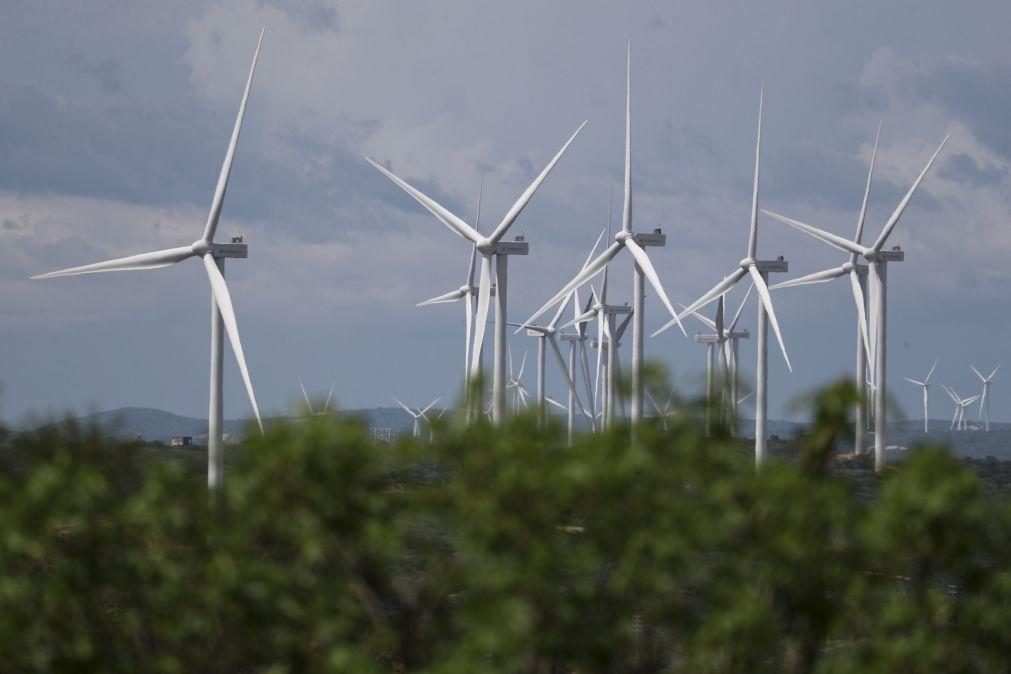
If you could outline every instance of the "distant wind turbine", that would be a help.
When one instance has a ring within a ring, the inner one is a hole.
[[[979,416],[984,419],[985,429],[989,433],[991,420],[990,409],[990,388],[993,380],[1001,366],[1000,364],[986,377],[972,365],[969,366],[980,380],[982,384],[982,391],[980,401],[980,407]]]
[[[964,399],[960,398],[950,387],[943,385],[942,386],[952,400],[955,406],[955,411],[951,426],[952,429],[959,430],[967,430],[967,425],[965,418],[965,409],[971,405],[981,397],[977,395]]]
[[[928,372],[927,376],[922,381],[906,378],[907,381],[915,385],[922,387],[923,406],[924,416],[924,434],[929,432],[928,422],[929,416],[928,408],[930,380],[938,361],[936,359]],[[858,428],[858,434],[863,429]]]
[[[227,334],[239,367],[253,411],[262,432],[263,427],[244,356],[230,294],[224,278],[225,258],[247,258],[247,246],[242,243],[221,244],[214,241],[256,66],[264,31],[261,30],[235,123],[220,172],[202,237],[190,245],[140,254],[33,276],[33,279],[49,278],[121,270],[146,270],[168,266],[193,257],[201,259],[211,287],[211,348],[208,444],[208,487],[213,490],[219,486],[223,477],[223,432],[222,423],[223,331]]]
[[[328,395],[322,408],[317,412],[314,408],[308,395],[301,378],[298,378],[298,382],[307,408],[312,416],[319,416],[327,414],[334,390],[335,386],[335,382],[332,382]]]
[[[441,398],[437,398],[428,404],[425,408],[413,409],[408,406],[395,397],[393,397],[394,401],[407,413],[412,417],[413,421],[412,436],[416,438],[420,437],[420,423],[423,418],[428,423],[426,414],[431,407],[435,405]]]

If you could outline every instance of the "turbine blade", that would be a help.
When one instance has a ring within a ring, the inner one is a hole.
[[[473,341],[473,313],[474,309],[472,292],[468,292],[464,298],[465,302],[465,329],[466,333],[465,342],[465,374],[470,371],[471,360],[472,356],[471,352]],[[467,382],[469,384],[470,377],[466,376]]]
[[[420,415],[423,416],[442,398],[438,397],[428,404],[424,409],[420,411]],[[427,422],[427,416],[426,419]]]
[[[205,229],[202,237],[204,241],[212,241],[217,227],[225,195],[246,108],[265,28],[261,32],[253,58],[244,92],[223,163],[219,175]]]
[[[615,342],[616,348],[620,348],[621,340],[625,331],[630,322],[634,312],[630,312],[622,322],[617,329],[613,341]]]
[[[584,121],[576,130],[553,158],[513,205],[503,219],[490,236],[491,241],[496,242],[500,241],[510,227],[525,207],[540,186],[582,129],[588,123]]]
[[[732,334],[735,330],[744,308],[754,287],[753,283],[748,288],[744,297],[730,325],[728,332]]]
[[[593,423],[581,401],[574,381],[569,372],[557,341],[554,335],[548,335],[547,338],[555,357],[557,363],[565,381],[567,387],[576,405],[581,411],[584,417],[592,427]]]
[[[858,323],[860,330],[861,338],[864,344],[865,354],[870,354],[871,351],[866,312],[864,295],[859,281],[858,272],[854,269],[849,272],[851,289],[857,313]]]
[[[701,314],[696,311],[692,311],[690,315],[691,315],[695,318],[701,322],[707,327],[715,332],[716,332],[716,323],[711,319]],[[683,304],[679,304],[683,311],[688,308]]]
[[[467,277],[466,285],[471,288],[474,284],[474,277],[476,266],[477,249],[476,245],[471,247],[471,252],[468,265]]]
[[[770,290],[774,290],[811,284],[828,282],[837,278],[847,273],[843,266],[821,271],[792,279],[770,286]]]
[[[696,311],[714,300],[734,286],[739,280],[749,273],[740,267],[730,275],[726,277],[701,297],[681,312],[680,317],[683,317]],[[656,336],[670,327],[676,322],[672,320],[655,332],[650,336]]]
[[[724,334],[724,311],[726,294],[720,296],[717,303],[716,318],[714,322],[714,326],[717,336],[722,338]]]
[[[521,365],[518,374],[516,378],[518,381],[522,380],[523,375],[527,358],[528,352],[525,350],[521,361]]]
[[[465,293],[459,289],[444,294],[429,299],[416,304],[416,307],[420,307],[440,303],[448,303],[457,301],[463,297]]]
[[[591,263],[582,269],[579,273],[536,312],[524,322],[524,326],[528,325],[538,318],[557,302],[567,295],[572,290],[593,278],[596,274],[600,273],[621,249],[622,243],[615,242]]]
[[[491,285],[491,264],[489,256],[482,255],[476,322],[471,357],[470,375],[472,379],[477,376],[479,369],[484,337],[489,309]]]
[[[897,222],[910,202],[915,192],[923,180],[939,154],[951,135],[947,135],[927,163],[886,223],[881,233],[872,247],[873,252],[880,251]]]
[[[985,383],[986,379],[974,366],[970,364],[970,367],[972,370],[980,380],[980,381]]]
[[[906,381],[922,387],[923,386],[925,385],[924,382],[919,381],[909,378],[904,378]]]
[[[395,397],[392,397],[398,405],[413,418],[416,418],[418,415],[405,404]]]
[[[924,383],[925,383],[929,382],[930,378],[932,375],[938,361],[935,359],[929,371],[927,376],[924,381]]]
[[[137,270],[143,270],[164,267],[181,261],[193,256],[194,254],[190,246],[175,248],[146,253],[80,266],[32,276],[31,279],[42,279],[110,271]]]
[[[622,217],[622,230],[628,233],[632,232],[632,191],[631,168],[631,63],[630,42],[629,40],[627,55],[626,107],[625,150],[624,181],[624,199]]]
[[[860,211],[854,240],[857,244],[861,244],[862,235],[864,227],[870,190],[874,169],[880,134],[881,127],[881,123],[879,122],[869,167],[866,184]]]
[[[308,395],[302,381],[299,376],[298,382],[306,404],[310,412],[314,414],[314,410],[313,409]]]
[[[212,255],[207,254],[202,257],[208,275],[213,295],[223,322],[245,385],[246,390],[260,429],[263,433],[263,426],[244,356],[230,294],[224,279]]]
[[[789,371],[792,372],[792,369],[775,313],[772,301],[771,296],[763,278],[755,265],[750,265],[747,272],[751,274],[757,292],[766,310],[766,313],[776,336],[785,361]]]
[[[366,156],[365,160],[412,197],[444,224],[458,235],[477,245],[482,239],[477,231],[447,209],[400,178],[370,158]]]
[[[545,401],[550,404],[560,409],[564,410],[568,409],[563,405],[549,396],[545,396]]]
[[[625,246],[632,255],[649,282],[653,287],[658,297],[671,314],[684,335],[687,337],[687,334],[682,323],[677,313],[674,309],[661,283],[658,275],[648,256],[642,247],[631,236],[625,240]]]
[[[753,187],[751,216],[748,249],[748,258],[754,258],[757,253],[757,227],[759,182],[762,126],[762,118],[764,98],[764,83],[760,91],[757,137],[755,152],[755,163]]]
[[[1001,367],[1001,364],[998,364],[988,377],[988,381],[993,379]]]
[[[332,382],[329,392],[322,411],[324,414],[329,408],[330,402],[331,402],[335,386],[335,382]]]
[[[802,231],[844,252],[859,255],[867,255],[871,254],[872,250],[841,237],[793,219],[786,217],[762,208],[762,213]]]

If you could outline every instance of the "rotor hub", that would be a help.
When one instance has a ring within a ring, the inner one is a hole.
[[[191,244],[191,249],[195,255],[203,256],[211,252],[212,248],[210,242],[201,239]]]
[[[741,260],[739,264],[741,268],[747,270],[752,266],[756,264],[756,259],[749,257]]]

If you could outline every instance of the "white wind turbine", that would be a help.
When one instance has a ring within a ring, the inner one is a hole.
[[[724,326],[725,294],[720,298],[715,321],[695,311],[690,314],[713,331],[710,335],[696,334],[696,343],[707,343],[707,399],[711,408],[712,388],[712,374],[714,349],[718,349],[719,359],[722,371],[721,375],[724,387],[729,386],[729,391],[723,391],[729,414],[729,420],[732,430],[736,430],[736,406],[728,402],[736,400],[739,386],[739,340],[749,338],[750,334],[745,330],[738,332],[737,326],[754,286],[752,284],[748,289],[737,310],[729,326]],[[707,420],[710,407],[707,407]]]
[[[494,338],[493,379],[493,421],[500,424],[504,419],[506,410],[506,347],[507,267],[509,254],[528,254],[528,245],[523,241],[507,242],[501,240],[540,186],[585,125],[585,120],[512,206],[499,224],[489,236],[484,236],[450,211],[403,180],[370,158],[364,158],[383,174],[411,196],[455,233],[471,242],[482,256],[475,333],[471,349],[470,378],[474,378],[478,373],[493,281],[496,285],[496,317]],[[496,268],[494,281],[492,275],[493,258]]]
[[[330,402],[331,402],[335,386],[335,382],[332,382],[328,395],[322,408],[318,411],[315,410],[308,395],[301,378],[298,378],[298,382],[306,405],[309,411],[311,416],[320,416],[325,415],[328,413]]]
[[[437,398],[428,404],[425,408],[414,410],[393,396],[394,401],[407,413],[412,417],[413,421],[412,436],[416,438],[420,437],[420,423],[423,418],[428,424],[428,419],[426,415],[429,409],[437,403],[441,398]]]
[[[905,378],[905,380],[922,388],[923,407],[924,417],[924,434],[929,432],[928,422],[929,416],[929,406],[928,408],[930,380],[938,361],[935,359],[925,379],[921,381],[909,378]],[[858,425],[857,430],[858,437],[861,434],[862,430]]]
[[[140,254],[33,276],[37,279],[121,270],[146,270],[168,266],[193,257],[201,258],[211,287],[211,347],[208,446],[208,485],[211,490],[217,488],[223,478],[223,436],[222,421],[223,331],[227,334],[237,361],[253,411],[262,432],[263,428],[242,348],[230,294],[224,278],[224,263],[226,258],[246,258],[248,249],[243,243],[222,244],[213,242],[221,212],[264,32],[261,30],[236,119],[215,189],[211,206],[202,237],[190,245]]]
[[[868,269],[866,264],[858,264],[858,254],[850,250],[847,260],[840,266],[782,282],[772,286],[771,290],[828,282],[841,277],[848,277],[856,309],[857,324],[855,381],[858,389],[863,386],[866,379],[867,361],[873,350],[868,333],[866,310],[866,277]],[[863,198],[858,217],[854,242],[860,245],[862,237],[866,216],[870,188],[873,174],[881,127],[879,122],[869,166]],[[854,452],[859,455],[866,453],[866,437],[865,402],[859,399],[856,403],[855,428],[855,443]]]
[[[631,420],[634,425],[642,420],[644,411],[643,400],[644,387],[643,372],[645,327],[644,322],[644,299],[645,283],[647,279],[663,304],[674,318],[684,334],[688,336],[661,283],[658,275],[644,248],[648,246],[664,246],[667,238],[658,230],[650,234],[637,234],[632,232],[631,129],[631,63],[629,42],[627,61],[624,192],[624,203],[622,217],[622,230],[615,235],[615,242],[601,255],[588,265],[526,321],[523,325],[529,325],[552,306],[567,296],[571,291],[587,282],[606,268],[622,249],[627,249],[634,259],[633,295],[632,398]]]
[[[514,375],[513,371],[511,351],[508,358],[509,362],[509,381],[507,385],[507,390],[513,390],[513,412],[519,411],[521,406],[524,410],[528,408],[527,398],[529,397],[529,393],[522,383],[522,377],[524,372],[527,355],[525,350],[518,373]]]
[[[946,136],[886,222],[874,244],[869,247],[823,230],[763,209],[764,213],[800,230],[842,251],[863,257],[869,264],[871,283],[871,304],[873,308],[872,331],[875,335],[873,371],[872,378],[876,387],[874,398],[875,454],[875,470],[879,472],[884,469],[886,441],[886,408],[887,386],[886,378],[887,310],[887,265],[889,261],[903,261],[904,253],[900,249],[884,250],[884,245],[934,162],[948,140]]]
[[[682,316],[689,314],[722,296],[749,274],[760,299],[758,309],[755,425],[755,450],[756,466],[764,462],[767,450],[767,435],[766,431],[768,374],[767,369],[767,334],[770,321],[788,369],[792,370],[768,288],[768,273],[788,270],[784,260],[757,260],[758,206],[762,119],[764,89],[760,94],[750,226],[747,255],[733,272],[683,311]],[[655,333],[662,332],[674,323],[670,322]]]
[[[967,425],[965,418],[965,409],[971,405],[981,397],[977,395],[964,399],[960,398],[950,387],[943,385],[942,386],[952,400],[955,406],[954,416],[952,421],[951,428],[957,430],[967,430]]]
[[[980,401],[980,417],[984,420],[985,426],[985,430],[989,433],[991,420],[990,409],[990,388],[993,380],[1001,366],[999,365],[986,377],[973,366],[969,365],[973,371],[980,380],[982,384],[982,391]]]

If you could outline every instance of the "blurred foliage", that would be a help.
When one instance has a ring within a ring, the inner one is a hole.
[[[164,460],[151,447],[108,440],[100,430],[62,422],[31,433],[0,432],[0,670],[23,672],[536,672],[1007,672],[1011,613],[1011,520],[1003,497],[985,490],[974,472],[939,448],[922,448],[876,479],[871,498],[860,496],[851,471],[835,470],[835,444],[850,432],[849,413],[857,393],[843,382],[812,396],[813,422],[793,460],[773,460],[756,473],[749,448],[720,429],[706,440],[695,413],[676,414],[666,431],[648,422],[629,444],[626,428],[580,438],[569,448],[563,427],[521,416],[500,429],[451,421],[438,425],[432,445],[404,438],[393,445],[374,445],[362,423],[320,417],[274,426],[230,451],[225,487],[212,498],[205,490],[200,452],[189,461]]]

